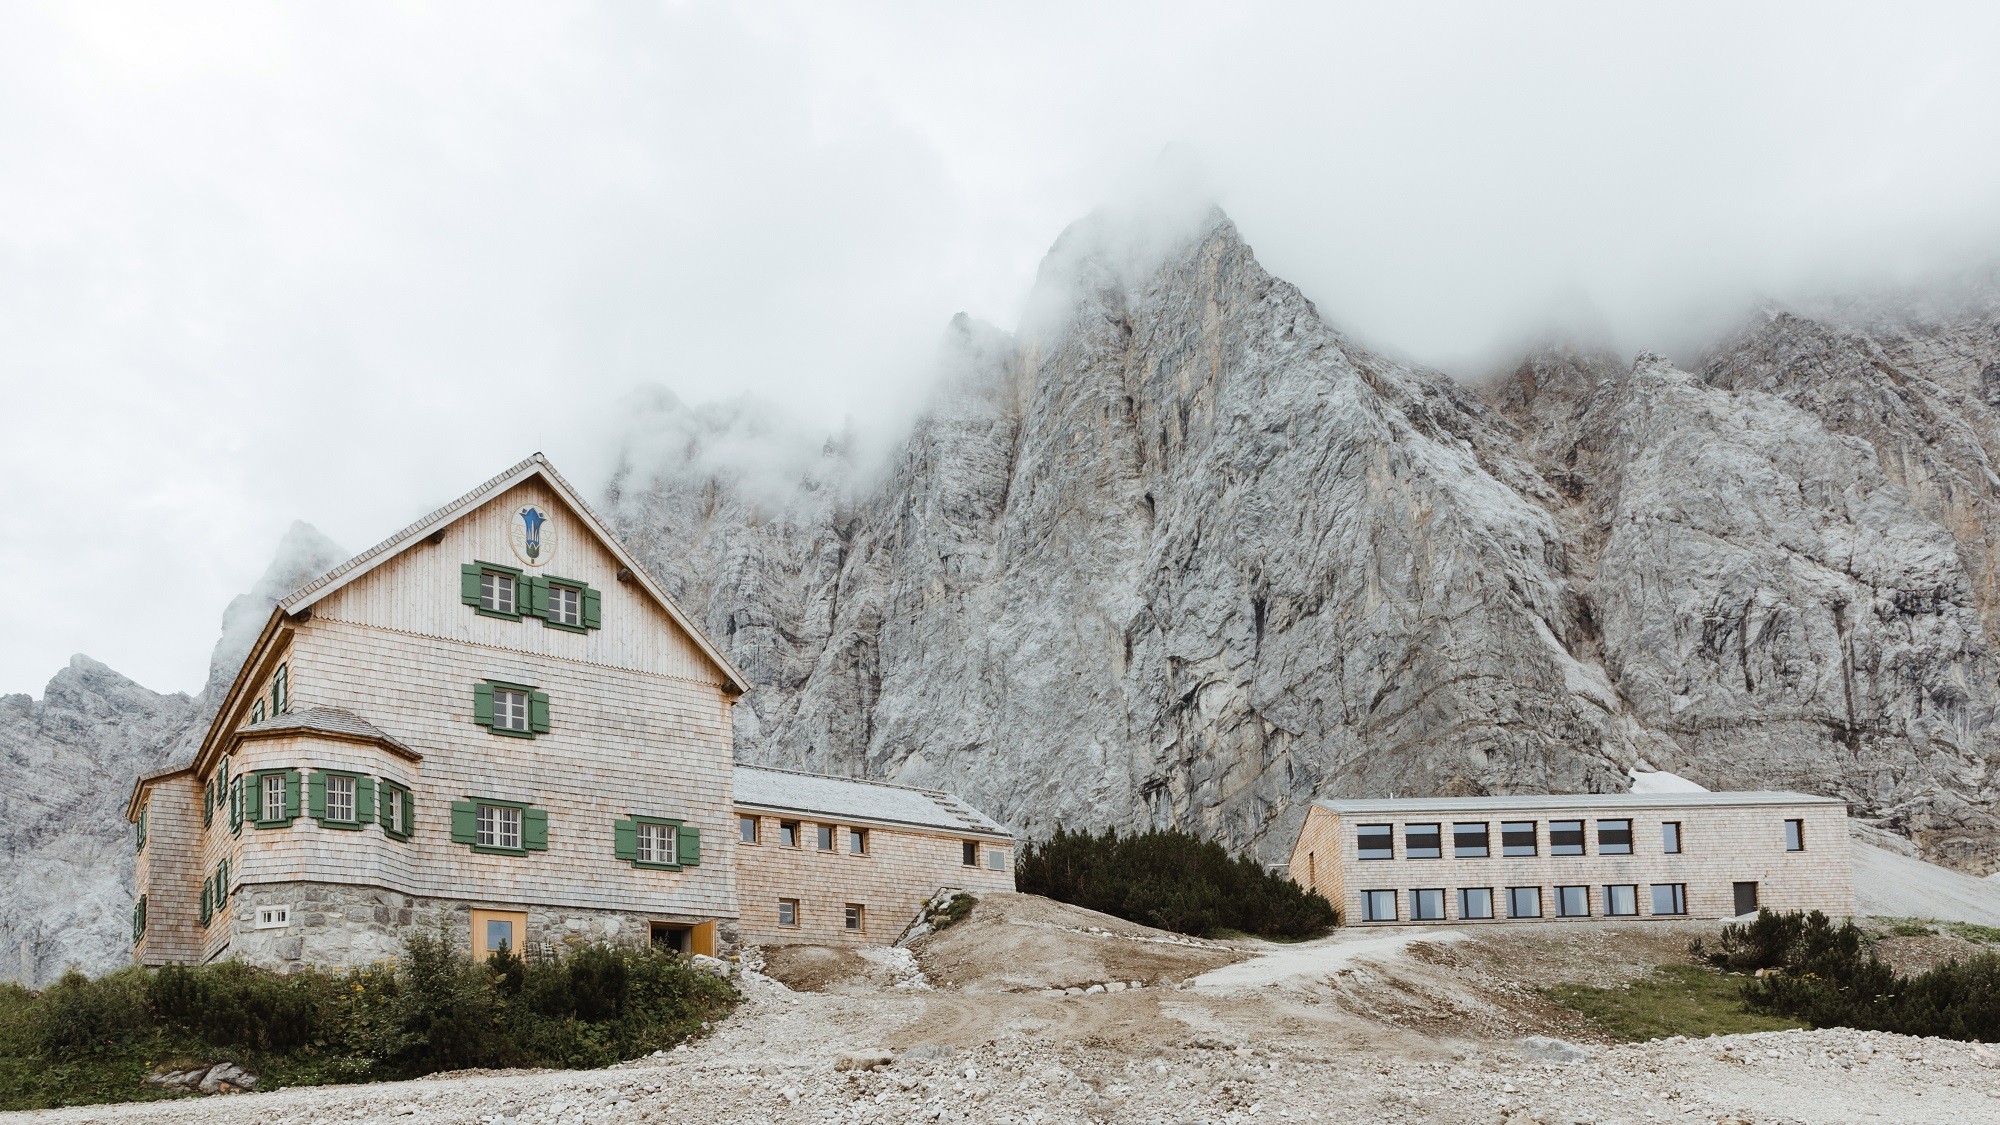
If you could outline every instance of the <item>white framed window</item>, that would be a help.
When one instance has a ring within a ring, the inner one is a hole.
[[[481,572],[480,585],[480,608],[494,612],[512,614],[517,613],[516,580],[513,575],[498,571],[486,570]]]
[[[384,785],[381,792],[385,805],[383,823],[389,832],[400,835],[408,831],[405,815],[406,795],[402,789]]]
[[[262,818],[266,820],[282,820],[286,813],[286,776],[281,773],[266,774],[261,780],[262,792]]]
[[[677,863],[676,852],[677,834],[675,826],[667,824],[642,823],[636,824],[636,857],[638,862],[670,865]]]
[[[799,923],[799,903],[797,899],[780,898],[778,902],[778,924],[783,927],[797,927]]]
[[[477,808],[476,845],[484,847],[517,849],[522,847],[522,810],[509,806],[480,804]]]
[[[325,791],[325,812],[328,820],[346,823],[354,822],[356,818],[355,808],[356,778],[337,775],[326,775],[324,779]]]
[[[844,909],[844,925],[846,930],[852,932],[862,932],[865,928],[865,908],[864,904],[847,903]]]
[[[581,589],[552,583],[548,588],[549,601],[546,619],[557,624],[581,627],[583,623],[583,594]]]
[[[526,691],[496,686],[493,690],[493,727],[498,730],[529,731],[529,696]]]
[[[1363,921],[1393,921],[1397,919],[1397,892],[1393,890],[1366,890],[1362,892]]]
[[[260,906],[254,928],[261,929],[285,928],[289,926],[289,904],[284,904]]]

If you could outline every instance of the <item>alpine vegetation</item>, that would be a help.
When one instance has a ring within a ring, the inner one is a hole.
[[[1325,897],[1268,871],[1250,856],[1231,857],[1219,843],[1176,830],[1155,830],[1123,836],[1111,828],[1101,833],[1073,832],[1059,826],[1049,840],[1024,845],[1017,871],[1019,889],[1155,927],[1207,938],[1237,931],[1267,938],[1300,939],[1321,936],[1335,925],[1335,910]]]

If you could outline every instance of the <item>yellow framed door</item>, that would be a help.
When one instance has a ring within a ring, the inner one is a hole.
[[[485,910],[474,909],[472,913],[472,947],[475,960],[485,960],[504,945],[518,956],[525,949],[527,916],[525,912]]]

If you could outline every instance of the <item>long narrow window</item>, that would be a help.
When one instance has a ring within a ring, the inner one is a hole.
[[[1681,824],[1677,822],[1663,822],[1661,827],[1662,849],[1665,854],[1678,854],[1682,851],[1681,836]]]
[[[283,820],[286,815],[286,776],[282,773],[270,773],[262,776],[260,783],[262,788],[261,815],[258,819],[265,821]]]
[[[274,675],[271,697],[272,701],[271,708],[273,714],[281,714],[289,708],[289,687],[288,664],[280,664]]]
[[[1558,856],[1575,856],[1585,854],[1584,822],[1578,820],[1551,821],[1549,830],[1550,854]]]
[[[1394,855],[1393,840],[1393,826],[1386,824],[1364,824],[1357,827],[1356,847],[1358,860],[1383,860],[1392,859]]]
[[[1442,854],[1440,825],[1436,823],[1416,823],[1405,826],[1405,858],[1417,859],[1440,858]]]
[[[1489,835],[1487,822],[1457,823],[1453,825],[1453,849],[1455,858],[1487,858],[1489,854]]]
[[[1789,819],[1784,822],[1785,826],[1784,833],[1785,847],[1786,851],[1805,851],[1803,824],[1803,819]]]
[[[1502,823],[1502,841],[1503,857],[1530,857],[1538,854],[1538,827],[1535,821]]]

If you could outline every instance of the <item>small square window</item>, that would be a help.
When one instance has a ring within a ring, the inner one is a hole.
[[[821,824],[816,826],[816,834],[815,838],[817,851],[833,851],[835,846],[835,826]]]
[[[976,867],[978,863],[978,855],[979,851],[977,841],[962,841],[962,866]]]
[[[1681,836],[1681,826],[1679,822],[1663,822],[1661,827],[1662,849],[1665,854],[1678,854],[1682,851]]]
[[[1457,823],[1453,825],[1453,853],[1455,858],[1486,858],[1490,855],[1488,824],[1483,822],[1477,823]]]
[[[1597,822],[1598,840],[1598,855],[1632,855],[1633,851],[1632,821],[1628,819],[1602,820]]]
[[[1492,919],[1493,915],[1493,901],[1491,888],[1466,888],[1458,891],[1458,914],[1461,919],[1472,920]]]
[[[755,844],[759,842],[760,821],[758,817],[746,815],[739,815],[739,838],[742,843]]]
[[[477,846],[510,849],[521,849],[522,810],[510,806],[482,805],[477,806],[477,829],[475,839]]]
[[[1393,826],[1386,824],[1364,824],[1357,827],[1356,846],[1357,858],[1361,860],[1387,860],[1394,858],[1393,839]]]
[[[780,898],[778,902],[778,925],[790,928],[799,926],[799,903],[797,899]]]
[[[324,783],[326,820],[342,823],[353,823],[356,819],[355,806],[356,778],[337,775],[324,775]]]
[[[549,602],[546,619],[557,624],[580,627],[583,623],[583,595],[581,590],[574,587],[551,584],[549,588]]]
[[[987,852],[987,865],[991,870],[1002,871],[1006,870],[1007,859],[1005,850],[997,848],[989,848]]]
[[[1683,915],[1687,913],[1685,899],[1685,884],[1655,884],[1651,886],[1652,904],[1652,913],[1656,915]]]
[[[1790,851],[1804,851],[1803,819],[1789,819],[1784,822],[1785,826],[1784,832],[1785,850]]]
[[[1507,892],[1508,902],[1508,917],[1516,919],[1542,917],[1540,887],[1510,887]]]
[[[676,854],[676,826],[667,824],[639,823],[636,827],[636,858],[638,862],[655,864],[670,865],[677,863]]]
[[[529,731],[529,696],[526,691],[496,687],[493,691],[493,726],[496,730]]]
[[[1558,856],[1578,856],[1586,854],[1583,822],[1579,820],[1565,820],[1563,821],[1551,821],[1549,830],[1550,854]]]
[[[1362,892],[1363,921],[1397,921],[1397,893],[1392,890],[1368,890]]]
[[[1590,915],[1588,889],[1584,886],[1561,886],[1556,888],[1557,916],[1562,917],[1586,917]]]
[[[1538,824],[1534,821],[1526,822],[1502,822],[1502,853],[1504,857],[1531,857],[1538,854]]]
[[[1609,916],[1636,916],[1638,912],[1637,903],[1637,885],[1611,885],[1605,887],[1605,913]]]
[[[779,825],[780,831],[780,843],[782,847],[795,848],[800,846],[799,831],[799,823],[792,821],[781,821]]]
[[[1409,859],[1442,858],[1441,836],[1441,826],[1436,823],[1414,823],[1405,826],[1405,857]]]
[[[849,828],[850,855],[864,855],[868,853],[869,837],[868,830],[861,828]]]
[[[865,927],[865,905],[850,903],[845,905],[844,916],[845,930],[852,932],[862,932]]]
[[[511,615],[517,613],[516,580],[513,575],[498,571],[488,570],[481,572],[480,587],[480,608],[493,612]]]
[[[1421,921],[1430,920],[1443,920],[1445,916],[1445,893],[1443,889],[1416,889],[1411,891],[1412,919]]]

